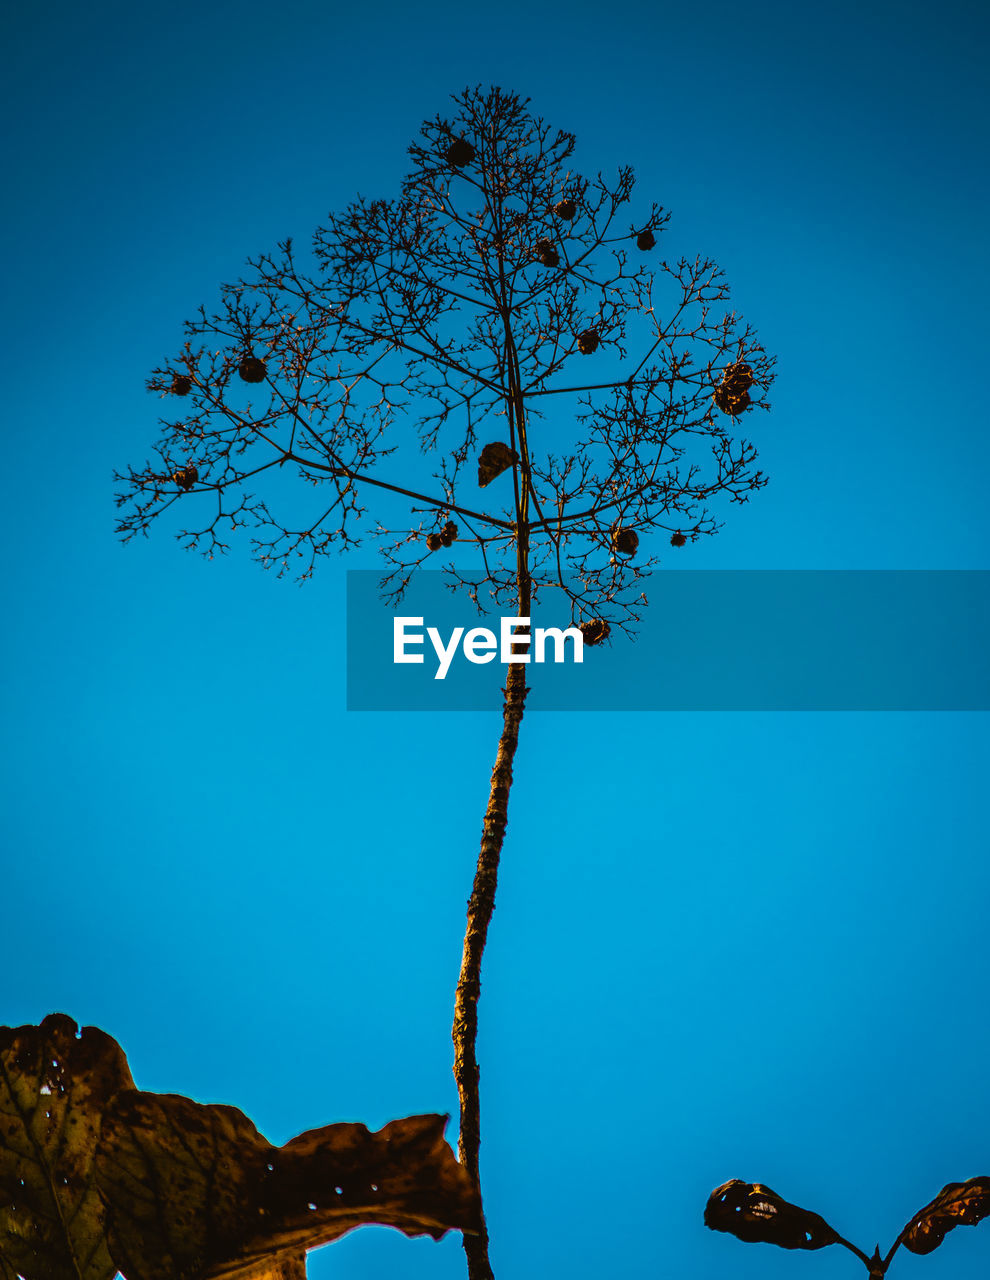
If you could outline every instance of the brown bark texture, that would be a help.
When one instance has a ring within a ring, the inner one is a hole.
[[[502,729],[492,775],[475,877],[468,908],[462,962],[456,992],[453,1037],[455,1051],[454,1070],[460,1104],[459,1158],[476,1185],[480,1185],[480,1124],[479,1069],[476,1048],[482,959],[494,907],[500,857],[507,825],[513,764],[527,691],[524,666],[510,664],[507,674]],[[470,1280],[493,1280],[494,1275],[488,1257],[488,1235],[483,1217],[480,1234],[463,1236]]]

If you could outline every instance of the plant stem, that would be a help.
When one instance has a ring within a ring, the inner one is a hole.
[[[461,968],[456,992],[453,1037],[455,1051],[454,1070],[460,1105],[459,1158],[479,1190],[480,1113],[479,1072],[476,1049],[482,958],[495,903],[499,863],[508,817],[508,803],[512,780],[512,769],[526,697],[525,668],[517,664],[508,666],[503,713],[503,725],[493,770],[473,888],[469,902]],[[469,1280],[495,1280],[488,1256],[488,1235],[483,1214],[480,1234],[463,1236]]]
[[[499,864],[506,829],[514,760],[527,692],[524,665],[509,662],[504,693],[503,724],[492,775],[472,893],[469,900],[461,968],[457,987],[452,1035],[455,1050],[454,1069],[460,1107],[459,1157],[477,1189],[482,1208],[479,1234],[462,1236],[469,1280],[495,1280],[489,1257],[489,1240],[480,1186],[480,1073],[476,1050],[482,959],[495,903]],[[503,305],[506,340],[507,410],[511,446],[519,451],[520,464],[513,468],[515,515],[517,618],[530,618],[532,583],[529,566],[529,506],[531,483],[524,401],[517,354],[510,327],[508,309]]]

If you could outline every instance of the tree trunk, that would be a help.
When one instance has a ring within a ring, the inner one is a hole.
[[[473,887],[468,906],[462,961],[456,992],[452,1035],[454,1046],[454,1074],[458,1089],[460,1110],[459,1157],[478,1191],[481,1214],[480,1233],[463,1237],[469,1280],[494,1280],[488,1252],[489,1241],[480,1184],[480,1074],[476,1050],[482,959],[495,903],[499,864],[507,824],[513,765],[527,692],[525,664],[510,663],[507,671],[503,709],[503,724],[492,775]],[[502,314],[506,334],[507,412],[511,445],[520,451],[520,469],[513,469],[515,512],[517,618],[530,618],[532,586],[529,567],[529,508],[531,481],[521,376],[510,326],[510,313],[506,307]]]
[[[510,663],[507,673],[502,729],[492,775],[472,893],[468,905],[467,922],[460,974],[456,992],[453,1037],[455,1051],[454,1070],[460,1101],[459,1158],[476,1185],[480,1188],[479,1154],[480,1144],[480,1122],[479,1071],[476,1048],[482,958],[494,907],[500,856],[506,830],[513,764],[526,697],[525,666]],[[463,1236],[469,1280],[495,1280],[488,1256],[488,1231],[482,1214],[481,1234]]]

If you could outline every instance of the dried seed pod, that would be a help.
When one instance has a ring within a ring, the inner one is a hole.
[[[832,1227],[818,1215],[787,1202],[764,1184],[748,1184],[734,1178],[712,1191],[705,1209],[704,1222],[710,1229],[728,1232],[743,1241],[772,1243],[787,1249],[817,1249],[834,1243],[840,1238]]]
[[[624,556],[632,556],[636,553],[639,543],[638,535],[632,528],[624,527],[618,527],[612,533],[612,547],[615,552]]]
[[[185,396],[190,393],[192,386],[192,380],[190,376],[181,374],[174,374],[172,380],[170,388],[171,393],[178,396]]]
[[[577,341],[578,349],[580,353],[585,355],[593,353],[598,347],[600,340],[597,331],[593,329],[588,329],[579,335]]]
[[[194,464],[189,464],[172,472],[172,480],[184,491],[189,491],[198,480],[198,471]]]
[[[518,454],[506,444],[502,442],[493,442],[484,446],[479,458],[478,475],[478,485],[484,487],[518,461]]]
[[[735,362],[726,368],[713,396],[716,406],[724,413],[730,416],[737,416],[750,407],[749,392],[755,381],[751,367],[743,362]]]
[[[569,221],[575,217],[577,209],[575,201],[568,198],[557,202],[553,207],[553,211],[557,216],[563,220]]]
[[[597,618],[581,624],[580,629],[584,644],[590,646],[596,646],[602,643],[609,637],[611,629],[609,624],[605,619]]]
[[[637,236],[636,240],[637,248],[643,251],[648,251],[655,247],[656,241],[655,237],[651,229],[647,228],[640,232]]]
[[[540,239],[535,244],[533,250],[535,256],[542,265],[552,268],[559,266],[559,255],[549,240],[545,239]]]
[[[463,138],[453,139],[446,151],[446,160],[454,167],[462,168],[471,163],[475,156],[475,150],[472,144]]]
[[[726,368],[721,382],[737,394],[741,394],[749,391],[753,385],[754,379],[751,367],[743,362],[736,362]]]
[[[443,527],[440,535],[444,546],[449,547],[457,539],[459,530],[457,524],[449,520]]]
[[[677,548],[682,547],[686,544],[686,537],[682,532],[678,530],[670,537],[670,545]]]
[[[733,392],[720,385],[714,392],[713,399],[717,407],[727,416],[738,417],[750,407],[751,402],[748,392],[744,391],[739,393]]]
[[[942,1243],[946,1234],[958,1225],[976,1225],[984,1218],[990,1215],[990,1179],[986,1175],[963,1182],[947,1184],[935,1199],[914,1215],[903,1234],[902,1243],[914,1254],[929,1254]]]
[[[266,361],[249,353],[241,359],[238,368],[239,375],[242,380],[249,383],[259,383],[265,380],[267,370]]]
[[[438,550],[444,545],[442,537],[439,533],[434,532],[428,535],[426,539],[427,548],[430,552],[434,552]]]

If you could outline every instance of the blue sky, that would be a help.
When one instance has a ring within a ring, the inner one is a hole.
[[[577,135],[583,170],[634,164],[642,193],[672,210],[671,246],[715,256],[778,365],[772,412],[753,425],[770,485],[691,554],[690,568],[990,568],[987,560],[985,14],[977,5],[829,7],[517,4],[471,13],[454,5],[331,7],[291,0],[283,4],[26,5],[7,22],[4,351],[5,700],[4,1023],[34,1022],[56,1008],[118,1037],[141,1087],[240,1105],[274,1142],[339,1118],[379,1124],[416,1111],[455,1110],[449,1029],[462,926],[498,725],[495,668],[491,713],[360,715],[344,712],[344,571],[375,564],[370,549],[330,565],[306,588],[264,574],[242,553],[208,564],[161,535],[124,549],[114,540],[111,471],[148,451],[161,403],[143,390],[145,375],[177,346],[181,322],[252,254],[311,229],[354,195],[394,192],[417,126],[465,84],[498,83],[531,97],[535,111]],[[980,714],[627,714],[533,714],[525,721],[482,1007],[483,1163],[496,1273],[504,1278],[680,1275],[699,1280],[857,1275],[858,1262],[842,1250],[796,1255],[707,1232],[700,1219],[710,1188],[731,1177],[764,1181],[871,1250],[944,1185],[990,1167],[989,1040],[981,985],[985,961],[987,716]],[[310,1259],[313,1280],[461,1276],[461,1248],[367,1228]],[[932,1257],[899,1256],[892,1276],[965,1279],[987,1274],[990,1230],[957,1230]]]

